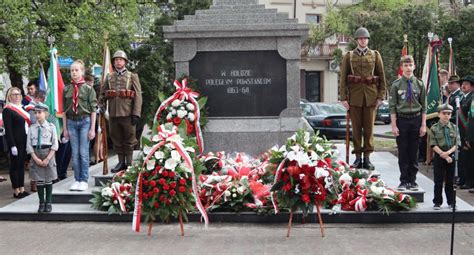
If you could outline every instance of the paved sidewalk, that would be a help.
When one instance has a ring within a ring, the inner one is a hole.
[[[160,224],[155,225],[150,237],[146,236],[146,226],[142,225],[142,233],[132,232],[130,223],[86,223],[0,222],[0,250],[2,254],[152,254],[217,254],[221,255],[230,254],[383,254],[449,254],[451,225],[447,224],[404,224],[390,225],[332,224],[326,225],[326,237],[321,237],[318,224],[295,224],[290,238],[286,238],[286,224],[226,224],[212,223],[206,231],[202,224],[196,223],[185,224],[185,237],[179,236],[179,224],[164,225]],[[460,224],[456,226],[454,254],[472,254],[474,235],[474,224]]]

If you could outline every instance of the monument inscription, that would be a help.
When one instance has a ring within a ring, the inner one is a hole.
[[[216,117],[264,116],[278,116],[287,106],[286,83],[286,60],[281,57],[277,51],[232,51],[230,52],[198,52],[194,58],[189,62],[189,66],[190,76],[197,80],[201,87],[201,91],[208,99],[209,117]]]

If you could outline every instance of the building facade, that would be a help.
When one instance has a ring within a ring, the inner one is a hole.
[[[334,50],[338,47],[344,51],[347,45],[347,38],[341,37],[329,38],[320,46],[303,47],[300,66],[301,74],[301,98],[313,102],[334,102],[338,101],[338,77],[339,65],[334,61],[333,54]],[[359,0],[265,0],[259,0],[260,4],[265,4],[266,8],[272,8],[277,10],[282,13],[288,13],[288,18],[297,18],[300,23],[306,23],[316,25],[321,22],[328,11],[328,4],[346,5],[350,5],[359,2]]]

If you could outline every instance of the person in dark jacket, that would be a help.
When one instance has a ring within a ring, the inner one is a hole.
[[[3,117],[5,130],[5,134],[7,139],[7,143],[10,154],[10,178],[14,192],[13,197],[16,198],[22,198],[30,194],[24,190],[24,163],[27,155],[26,152],[27,133],[30,123],[30,115],[22,107],[22,99],[21,90],[16,87],[12,87],[7,92],[6,98],[7,104],[3,111]]]

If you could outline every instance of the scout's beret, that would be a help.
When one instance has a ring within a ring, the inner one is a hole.
[[[439,105],[437,109],[439,113],[440,112],[444,111],[448,111],[452,112],[453,111],[453,107],[451,105],[447,104],[441,104],[443,105]]]
[[[474,85],[474,75],[468,75],[464,77],[463,77],[460,82],[462,83],[466,81],[469,82],[470,82],[471,86]]]
[[[460,77],[457,75],[451,75],[449,78],[448,83],[455,82],[460,82]]]
[[[45,104],[41,103],[37,103],[39,104],[36,104],[34,110],[36,110],[49,111],[49,107]]]

